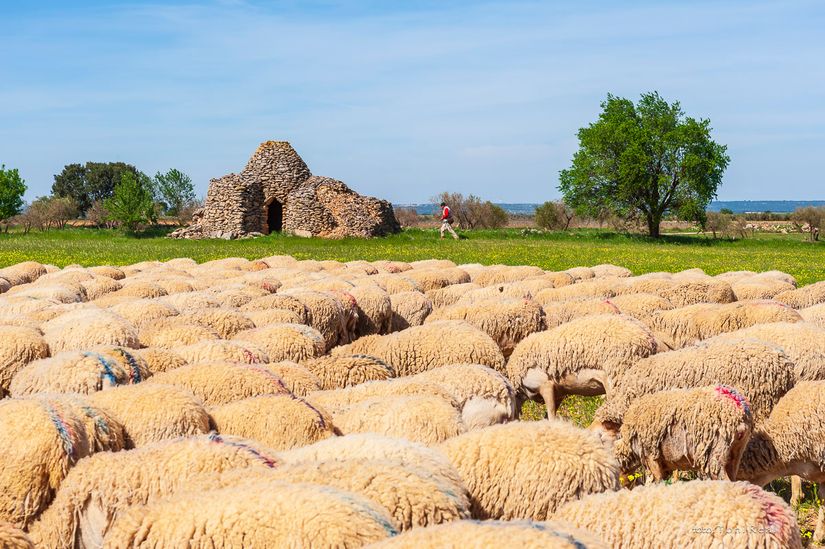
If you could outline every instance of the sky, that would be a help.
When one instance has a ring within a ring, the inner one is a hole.
[[[28,184],[27,200],[49,193],[53,178],[65,164],[92,161],[128,161],[150,175],[175,167],[192,176],[198,195],[205,195],[210,178],[241,171],[260,141],[289,140],[314,173],[340,179],[357,191],[402,203],[425,202],[440,191],[471,193],[496,202],[541,202],[558,197],[558,171],[568,167],[577,146],[576,131],[595,120],[607,93],[635,99],[654,89],[670,101],[679,100],[687,115],[711,119],[714,140],[727,145],[731,161],[718,195],[721,200],[825,199],[825,38],[825,3],[815,0],[734,2],[596,1],[315,1],[107,2],[95,0],[0,1],[0,163],[18,169]]]

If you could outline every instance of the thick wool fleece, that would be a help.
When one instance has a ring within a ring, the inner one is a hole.
[[[102,391],[89,396],[88,401],[110,413],[123,428],[125,432],[125,447],[134,448],[163,440],[206,433],[210,431],[209,415],[196,397],[185,389],[169,385],[155,384],[139,384],[139,385],[120,387],[107,391]]]
[[[288,295],[299,299],[307,309],[307,324],[320,332],[325,343],[325,352],[336,345],[348,343],[352,340],[354,327],[352,314],[354,310],[354,303],[346,303],[331,293],[296,288],[287,290],[281,295]]]
[[[471,282],[466,283],[457,284],[438,289],[427,291],[425,295],[430,299],[433,308],[440,308],[449,306],[454,304],[469,292],[482,288],[482,286]]]
[[[240,311],[247,313],[265,311],[276,309],[287,310],[292,312],[300,318],[299,323],[307,323],[307,309],[301,300],[296,297],[280,294],[271,294],[254,299],[240,308]]]
[[[620,310],[613,302],[614,297],[609,299],[598,298],[593,299],[550,302],[544,305],[543,309],[546,315],[546,321],[547,327],[551,329],[572,320],[588,316],[611,314],[621,314]]]
[[[39,331],[32,328],[11,326],[0,326],[0,399],[7,395],[11,381],[15,374],[32,361],[49,357],[49,348]]]
[[[121,316],[131,323],[134,327],[141,328],[146,324],[150,324],[160,319],[172,317],[179,314],[178,310],[171,305],[155,299],[139,299],[114,305],[108,309]]]
[[[258,441],[275,450],[286,450],[296,447],[308,445],[332,436],[334,430],[332,418],[324,409],[292,395],[266,395],[237,401],[211,409],[210,414],[218,433],[240,436]]]
[[[377,286],[363,285],[357,285],[348,291],[356,300],[357,323],[355,333],[357,337],[374,334],[386,334],[390,331],[392,319],[392,304],[389,294]]]
[[[43,326],[44,338],[48,344],[53,354],[59,352],[69,350],[82,350],[101,345],[113,345],[134,348],[140,347],[135,328],[127,321],[118,315],[102,310],[91,310],[87,309],[67,313],[47,322]]]
[[[398,528],[385,509],[356,494],[313,484],[292,484],[281,480],[258,484],[254,491],[233,487],[194,494],[184,493],[144,506],[133,507],[116,518],[104,539],[104,546],[142,548],[184,546],[194,549],[226,549],[240,547],[359,547],[397,534]]]
[[[486,268],[473,277],[473,282],[481,286],[488,286],[492,285],[519,281],[538,276],[544,275],[544,271],[541,268],[533,266],[509,266],[502,265]]]
[[[610,547],[588,532],[558,521],[494,521],[460,520],[441,525],[415,529],[371,545],[370,549],[417,549],[425,547],[444,549],[484,549],[496,547],[518,547],[524,549],[606,549]]]
[[[610,493],[591,495],[562,506],[551,518],[569,522],[598,536],[611,546],[626,549],[645,549],[653,547],[687,547],[705,549],[715,549],[721,547],[740,547],[774,549],[798,549],[802,547],[799,530],[794,512],[781,498],[747,482],[712,481],[695,480],[689,482],[661,483]]]
[[[775,299],[796,309],[800,309],[810,307],[821,303],[825,303],[825,281],[821,281],[797,289],[784,292],[776,295]]]
[[[215,308],[207,308],[209,309],[198,310],[181,315],[181,322],[203,326],[215,330],[221,338],[229,339],[239,332],[256,327],[251,320],[241,313],[233,309]]]
[[[264,365],[223,362],[189,365],[152,376],[147,382],[177,386],[189,390],[207,406],[215,406],[255,396],[271,394],[290,394],[282,379]]]
[[[619,464],[594,432],[579,429],[563,420],[531,422],[516,422],[488,427],[450,439],[440,447],[459,471],[470,491],[473,517],[479,519],[522,519],[545,520],[563,503],[589,494],[619,489]]]
[[[556,301],[581,300],[591,298],[609,298],[614,296],[621,292],[624,284],[624,279],[599,278],[561,287],[550,288],[539,291],[535,296],[536,301],[543,305]]]
[[[390,331],[395,332],[406,329],[412,326],[421,326],[433,310],[433,304],[429,297],[418,291],[409,291],[390,294],[390,298],[392,311],[391,326]]]
[[[269,363],[269,358],[266,352],[258,346],[250,342],[240,341],[214,340],[206,340],[191,345],[175,348],[174,353],[183,359],[184,363],[193,363],[220,361],[237,362],[252,364]]]
[[[392,365],[399,376],[411,375],[447,364],[464,363],[482,364],[503,372],[505,361],[501,352],[494,340],[484,332],[464,321],[440,321],[414,327],[385,336],[361,338],[352,344],[335,348],[332,352],[333,356],[364,354],[374,356]]]
[[[274,364],[269,364],[268,368],[281,378],[289,391],[298,396],[305,396],[312,392],[321,390],[321,379],[303,365],[290,361],[282,361]]]
[[[241,343],[248,342],[258,346],[266,352],[270,361],[275,362],[289,360],[297,362],[321,356],[325,351],[325,342],[320,332],[314,328],[301,324],[273,324],[240,332],[234,336],[233,340]]]
[[[0,548],[5,549],[34,549],[34,545],[28,535],[21,530],[4,521],[0,521]]]
[[[129,451],[101,453],[80,461],[65,480],[53,503],[31,528],[30,533],[36,546],[57,549],[69,549],[77,546],[90,547],[103,547],[103,537],[110,528],[115,517],[124,512],[131,506],[144,504],[186,489],[194,479],[205,473],[244,468],[270,468],[278,466],[278,462],[272,451],[255,442],[228,436],[209,435],[165,441]]]
[[[139,339],[142,346],[147,347],[158,347],[171,349],[194,344],[204,341],[221,339],[219,333],[212,328],[192,323],[187,323],[178,317],[170,317],[165,319],[161,319],[145,326],[139,331]]]
[[[390,379],[395,377],[395,370],[380,359],[366,355],[336,356],[328,355],[306,361],[301,364],[319,379],[321,390],[330,390],[349,387],[370,381],[378,381]]]
[[[743,449],[753,429],[753,420],[748,401],[735,389],[722,385],[689,389],[674,389],[642,396],[632,403],[625,414],[621,428],[621,438],[616,444],[615,453],[627,471],[632,463],[657,464],[653,472],[658,481],[666,473],[673,470],[695,470],[704,478],[736,480],[728,478],[731,472],[735,473],[741,453],[734,455],[732,451],[737,447]],[[685,459],[687,467],[680,461],[668,461]],[[663,471],[659,466],[663,461],[665,466]],[[675,459],[671,454],[680,454]]]
[[[453,391],[448,387],[436,382],[420,380],[413,376],[405,376],[405,377],[381,381],[372,381],[341,389],[314,392],[310,394],[309,398],[334,414],[342,413],[356,404],[375,398],[427,395],[437,397],[450,403],[456,410],[460,410],[459,402],[453,396]]]
[[[179,355],[171,350],[158,347],[152,347],[148,348],[134,350],[134,354],[139,356],[145,361],[150,372],[154,374],[178,368],[187,364],[187,361]]]
[[[422,269],[416,268],[404,273],[405,277],[415,281],[423,292],[436,289],[442,288],[450,285],[470,282],[470,276],[464,271],[455,267],[447,267],[445,268],[426,268]]]
[[[799,309],[799,313],[805,321],[815,324],[820,327],[825,328],[825,303],[815,305],[803,309]]]

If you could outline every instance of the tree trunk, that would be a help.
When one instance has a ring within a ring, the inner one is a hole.
[[[660,227],[661,215],[647,214],[647,221],[649,236],[656,238],[660,238]]]

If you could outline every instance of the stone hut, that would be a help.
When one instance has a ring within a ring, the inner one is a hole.
[[[308,167],[288,142],[268,141],[260,145],[240,174],[231,174],[211,180],[204,207],[196,212],[191,225],[169,234],[174,238],[232,238],[283,231],[301,236],[316,236],[329,238],[382,236],[400,231],[400,226],[388,201],[359,195],[342,182],[331,178],[312,176]]]

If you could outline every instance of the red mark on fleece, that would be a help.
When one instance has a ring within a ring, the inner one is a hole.
[[[603,303],[608,305],[613,309],[616,314],[621,314],[621,312],[619,308],[612,302],[608,299],[604,299]]]
[[[787,542],[791,539],[792,525],[785,506],[779,503],[768,493],[759,487],[748,483],[745,489],[749,492],[752,499],[758,503],[762,509],[764,513],[763,517],[765,533],[774,534],[780,542]]]
[[[718,385],[714,387],[715,392],[721,397],[727,398],[731,400],[749,416],[751,415],[750,405],[746,397],[740,393],[735,388],[725,385]]]

